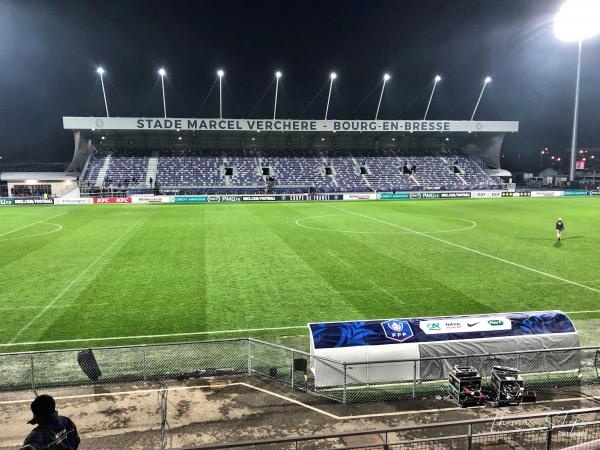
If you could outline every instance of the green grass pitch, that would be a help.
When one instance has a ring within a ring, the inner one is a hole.
[[[248,336],[284,340],[290,335],[295,346],[306,344],[305,334],[306,322],[556,309],[571,312],[585,344],[600,344],[600,270],[597,265],[600,240],[600,198],[565,198],[545,199],[517,198],[509,199],[243,204],[8,207],[0,209],[0,352]],[[555,241],[554,222],[561,215],[567,227],[561,244]]]

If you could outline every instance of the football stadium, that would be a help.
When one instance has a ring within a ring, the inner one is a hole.
[[[338,72],[332,70],[305,110],[321,101],[323,109],[316,117],[282,115],[282,103],[292,106],[284,84],[286,73],[278,70],[257,104],[269,95],[268,119],[233,113],[223,108],[236,104],[223,67],[215,71],[208,97],[218,105],[217,114],[182,114],[167,108],[187,98],[170,84],[170,68],[157,68],[153,93],[161,109],[150,114],[111,114],[111,95],[125,97],[109,78],[109,69],[99,65],[81,80],[97,79],[91,95],[101,100],[93,115],[61,113],[55,132],[68,144],[68,160],[34,157],[0,161],[0,409],[0,448],[45,449],[436,449],[600,449],[600,282],[597,257],[600,240],[600,183],[595,177],[600,150],[578,141],[580,88],[582,43],[600,34],[600,9],[592,0],[568,0],[548,23],[560,39],[579,43],[575,108],[566,133],[557,122],[547,126],[562,133],[555,150],[536,146],[529,161],[511,149],[531,138],[532,121],[515,111],[479,111],[497,80],[484,73],[471,93],[468,117],[441,119],[435,103],[444,75],[435,75],[416,98],[423,110],[418,118],[391,118],[386,88],[398,74],[385,72],[366,99],[376,106],[374,119],[340,118]]]

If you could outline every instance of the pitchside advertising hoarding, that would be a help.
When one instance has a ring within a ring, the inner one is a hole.
[[[132,198],[130,197],[95,197],[93,200],[94,204],[131,204],[132,202]]]
[[[4,197],[0,199],[0,206],[21,205],[49,205],[54,204],[54,200],[50,198],[49,199],[39,198],[31,198],[23,197],[25,198],[15,197]]]
[[[169,118],[117,117],[113,118],[101,117],[63,117],[63,129],[93,130],[169,130],[212,131],[238,132],[242,131],[267,132],[379,132],[426,132],[431,133],[470,132],[511,133],[518,132],[519,122],[515,121],[449,121],[437,120],[419,121],[397,120],[274,120],[229,119],[191,118]]]

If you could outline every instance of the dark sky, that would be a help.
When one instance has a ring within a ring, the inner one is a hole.
[[[111,116],[161,116],[162,104],[156,71],[163,64],[168,73],[167,104],[169,116],[211,117],[218,114],[218,92],[215,88],[203,106],[218,67],[225,69],[224,114],[229,117],[267,118],[272,114],[273,85],[261,103],[256,103],[272,81],[275,69],[283,70],[277,116],[284,118],[323,118],[327,90],[323,88],[332,69],[338,73],[329,118],[373,119],[383,72],[391,72],[380,114],[381,119],[417,119],[422,116],[433,76],[438,72],[443,76],[430,111],[429,119],[467,119],[477,99],[483,77],[488,73],[494,78],[483,98],[477,117],[483,120],[520,120],[521,133],[505,140],[506,166],[511,169],[539,164],[539,148],[547,146],[558,150],[569,146],[575,78],[576,46],[555,39],[551,21],[563,0],[524,0],[276,1],[74,0],[0,0],[0,154],[7,160],[69,161],[72,151],[72,134],[62,129],[62,115],[104,115],[104,105],[95,67],[102,64],[107,71],[105,78]],[[600,99],[600,37],[584,44],[580,138],[581,146],[599,146],[597,105]]]

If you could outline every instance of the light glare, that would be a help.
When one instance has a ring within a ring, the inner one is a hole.
[[[442,80],[442,77],[440,75],[436,75],[434,80],[436,83]]]
[[[103,75],[105,71],[102,67],[98,67],[96,70],[97,73],[101,75]]]
[[[383,76],[384,81],[388,81],[391,77],[390,75],[386,73],[385,75],[384,73],[384,78]]]
[[[158,74],[162,77],[164,77],[166,74],[166,72],[164,68],[160,68],[158,71]]]
[[[217,75],[220,77],[223,77],[224,75],[224,71],[220,69],[217,71]]]
[[[490,76],[486,76],[486,78],[484,80],[485,83],[489,83],[493,80],[492,79]]]
[[[334,80],[337,78],[337,74],[334,72],[333,71],[330,75],[330,77],[333,81]]]
[[[275,74],[276,78],[281,78],[282,74],[280,71],[277,71]]]
[[[557,38],[564,41],[582,41],[593,37],[600,34],[600,2],[597,0],[567,0],[560,9],[556,16],[554,24],[554,31]]]

